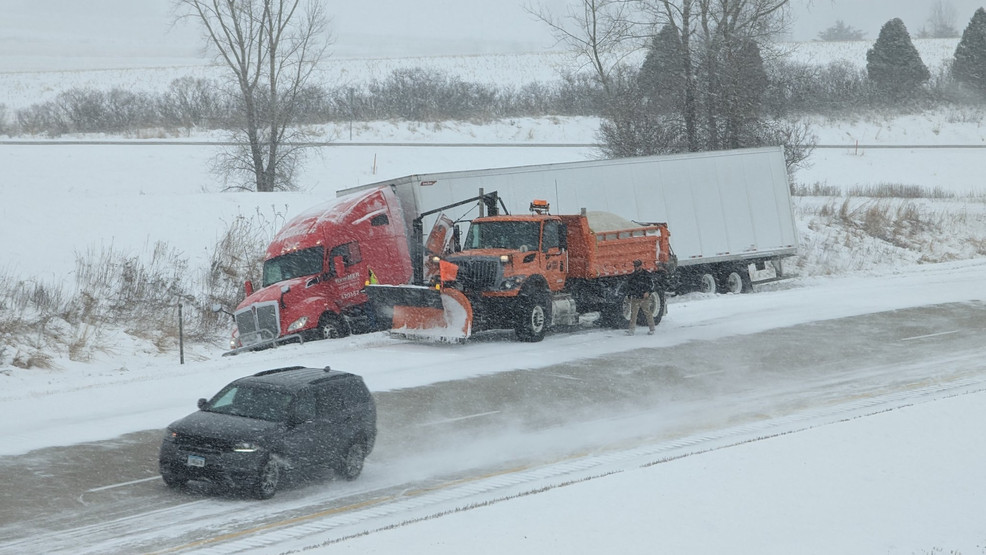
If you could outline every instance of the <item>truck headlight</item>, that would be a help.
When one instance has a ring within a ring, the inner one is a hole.
[[[518,275],[507,278],[502,282],[501,287],[502,290],[510,290],[514,289],[518,287],[523,283],[527,276],[522,275]]]
[[[287,329],[288,332],[298,331],[296,330],[303,329],[307,324],[308,320],[308,316],[302,316],[290,324]]]

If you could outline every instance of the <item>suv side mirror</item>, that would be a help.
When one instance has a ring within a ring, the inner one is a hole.
[[[208,405],[208,401],[204,398],[200,398],[197,403],[197,405],[200,410],[204,410]]]

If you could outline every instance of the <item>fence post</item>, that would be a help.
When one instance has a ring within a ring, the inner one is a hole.
[[[179,342],[180,360],[180,364],[183,365],[184,363],[183,331],[183,318],[182,303],[178,303],[178,308],[179,330]]]

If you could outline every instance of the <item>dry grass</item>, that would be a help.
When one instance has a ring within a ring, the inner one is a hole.
[[[199,273],[190,271],[188,258],[165,243],[156,243],[148,253],[128,253],[110,248],[90,249],[76,256],[75,284],[48,284],[0,273],[0,366],[11,365],[22,368],[49,368],[59,356],[75,361],[90,361],[98,352],[111,352],[113,338],[120,332],[142,341],[159,352],[177,351],[179,340],[178,307],[181,303],[185,340],[207,342],[227,333],[231,324],[227,316],[214,314],[211,307],[217,303],[231,309],[242,299],[244,281],[260,278],[265,247],[284,222],[283,214],[273,207],[270,214],[258,212],[251,217],[239,217],[230,223],[214,249],[209,268]]]
[[[983,248],[986,238],[986,204],[980,197],[940,198],[931,191],[926,198],[882,198],[843,196],[833,197],[796,197],[794,201],[800,225],[801,246],[799,256],[794,263],[801,275],[835,275],[886,269],[909,264],[936,263],[986,256]]]

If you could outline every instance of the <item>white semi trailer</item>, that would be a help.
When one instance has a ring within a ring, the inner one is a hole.
[[[338,197],[385,186],[391,188],[400,201],[410,242],[415,236],[411,221],[442,206],[450,206],[476,196],[478,192],[495,192],[510,213],[526,213],[533,198],[549,200],[553,214],[575,214],[584,209],[609,213],[638,224],[666,223],[671,233],[671,245],[678,262],[676,277],[669,285],[671,292],[749,292],[753,283],[776,280],[783,276],[781,260],[797,254],[798,240],[792,209],[789,181],[782,147],[762,148],[474,170],[412,175],[338,191]],[[427,230],[438,216],[432,215],[419,219]],[[420,247],[411,244],[408,251],[414,253]],[[617,222],[613,229],[626,228]]]

